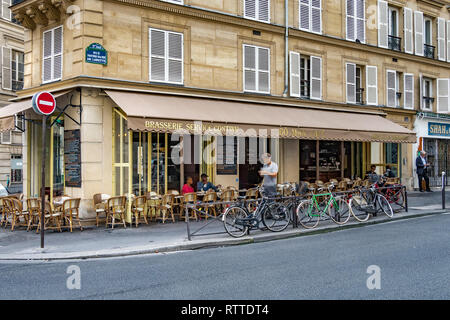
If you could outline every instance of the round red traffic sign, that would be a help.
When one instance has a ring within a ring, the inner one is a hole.
[[[51,93],[47,92],[39,92],[34,95],[32,99],[32,104],[34,111],[40,114],[45,115],[49,115],[53,113],[55,111],[56,107],[56,101],[54,97]]]

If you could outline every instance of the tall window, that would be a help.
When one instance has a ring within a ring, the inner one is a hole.
[[[24,81],[24,53],[22,52],[17,51],[13,50],[12,53],[11,69],[12,89],[14,91],[22,90],[23,89]]]
[[[346,0],[346,36],[347,40],[353,41],[357,40],[365,44],[365,0]]]
[[[300,63],[300,96],[303,97],[309,98],[310,96],[310,74],[311,76],[310,69],[310,58],[307,56],[301,56]]]
[[[322,58],[313,56],[301,55],[296,52],[290,52],[290,68],[291,66],[290,75],[290,95],[294,97],[298,97],[316,99],[322,99]]]
[[[23,167],[22,159],[22,155],[18,154],[11,154],[11,180],[10,178],[11,183],[18,183],[22,182],[22,165]]]
[[[244,0],[244,17],[250,19],[256,20],[264,22],[270,22],[270,0]]]
[[[63,42],[63,26],[58,26],[58,27],[48,30],[43,33],[43,51],[42,74],[42,80],[44,83],[54,81],[61,80],[62,76],[62,70],[63,66],[62,64]]]
[[[388,9],[389,13],[389,28],[388,41],[389,49],[399,51],[401,51],[401,39],[399,36],[399,25],[398,27],[399,21],[399,13],[398,9],[393,7],[389,7]]]
[[[1,18],[11,21],[11,11],[9,8],[10,5],[11,7],[11,0],[1,0],[1,8],[0,6],[1,14]]]
[[[434,58],[435,51],[435,47],[432,44],[432,22],[431,18],[425,17],[424,18],[424,28],[423,26],[424,34],[424,38],[423,36],[424,42],[424,56],[430,58]]]
[[[243,45],[244,65],[243,71],[244,73],[244,91],[249,92],[270,93],[270,49],[268,48],[261,47],[249,45]]]
[[[321,0],[299,0],[299,29],[307,31],[317,33],[322,33],[322,19]]]
[[[377,66],[365,66],[357,65],[353,63],[346,63],[346,99],[347,103],[353,103],[364,104],[364,97],[366,96],[367,104],[373,105],[377,105],[378,101],[377,98],[378,94],[377,85]],[[365,96],[363,93],[367,92]]]
[[[433,80],[429,78],[424,77],[422,80],[422,98],[421,96],[422,102],[422,109],[431,111],[433,107],[434,100],[433,93]]]
[[[150,56],[149,77],[150,81],[171,83],[178,84],[183,84],[183,34],[174,32],[150,28],[149,31],[149,47]]]
[[[114,192],[116,196],[122,195],[128,193],[129,183],[129,133],[127,125],[127,120],[119,111],[115,110],[113,112],[113,148],[114,152],[113,157],[113,179]]]

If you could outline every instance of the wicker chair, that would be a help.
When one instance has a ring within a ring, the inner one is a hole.
[[[191,204],[198,202],[197,201],[197,194],[195,193],[186,193],[184,196],[182,210],[182,212],[186,212],[187,210],[187,218],[190,219],[195,219],[196,221],[198,220],[198,216],[196,212],[193,208],[190,208],[186,205]]]
[[[160,196],[155,192],[151,191],[146,193],[145,196],[147,199],[147,209],[148,219],[152,222],[154,217],[156,221],[157,214],[157,210],[161,200],[160,201]]]
[[[31,198],[27,199],[27,209],[29,213],[29,217],[27,231],[31,229],[33,227],[37,227],[38,225],[40,212],[41,210],[41,199],[39,198]]]
[[[207,219],[208,219],[208,215],[212,215],[213,214],[216,218],[217,216],[216,206],[215,202],[217,202],[217,193],[211,189],[204,195],[202,203],[198,207],[204,210],[204,212],[203,216]]]
[[[22,203],[19,199],[15,197],[11,197],[6,201],[9,201],[9,214],[11,226],[11,231],[14,231],[15,227],[24,226],[28,227],[29,217],[29,212],[25,210],[23,210],[23,206]]]
[[[173,222],[175,222],[174,214],[173,211],[174,195],[172,194],[166,194],[162,196],[161,202],[157,208],[159,212],[159,214],[157,217],[158,220],[162,220],[162,223],[165,223],[166,220],[169,219],[169,213]]]
[[[106,221],[105,225],[107,228],[108,224],[110,224],[113,230],[116,224],[122,224],[126,228],[125,214],[126,210],[126,206],[127,198],[124,196],[116,196],[116,197],[109,198],[107,202],[106,213]],[[119,223],[115,222],[117,217],[120,221]]]
[[[93,199],[94,204],[94,208],[96,212],[96,222],[97,228],[99,225],[99,219],[100,215],[105,215],[106,217],[106,202],[105,204],[102,200],[102,194],[100,193],[96,193],[98,194],[94,194]]]
[[[138,227],[141,217],[141,215],[144,220],[145,223],[148,224],[147,215],[148,214],[147,209],[147,197],[145,196],[138,196],[132,201],[131,208],[132,218],[134,218],[135,222],[135,226]]]
[[[48,201],[45,202],[44,223],[44,230],[52,229],[56,229],[60,232],[62,232],[61,225],[61,220],[62,212],[54,212],[51,205]],[[39,214],[39,219],[37,228],[36,233],[39,233],[41,225],[41,209],[40,207]]]
[[[81,199],[79,198],[73,198],[69,199],[66,199],[63,203],[62,208],[63,216],[65,220],[68,224],[68,227],[71,233],[73,230],[73,223],[74,221],[78,222],[79,227],[81,231],[83,230],[79,216],[79,208]]]

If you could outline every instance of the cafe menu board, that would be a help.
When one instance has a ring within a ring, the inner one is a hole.
[[[224,137],[223,139],[217,139],[217,162],[216,169],[217,175],[237,175],[237,137],[228,137],[228,139]],[[228,142],[228,149],[226,145]]]
[[[81,154],[80,133],[80,129],[74,130],[64,130],[64,153],[65,175],[65,187],[74,187],[81,188]]]

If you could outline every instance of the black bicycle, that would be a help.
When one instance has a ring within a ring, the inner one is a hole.
[[[271,231],[278,232],[285,230],[289,224],[290,220],[290,215],[288,210],[284,204],[276,201],[275,199],[264,196],[264,192],[262,188],[259,189],[262,198],[256,200],[256,206],[248,206],[244,197],[239,197],[237,203],[232,205],[225,210],[222,218],[226,232],[233,237],[241,237],[248,233],[252,229],[258,229],[263,230],[266,228]]]

